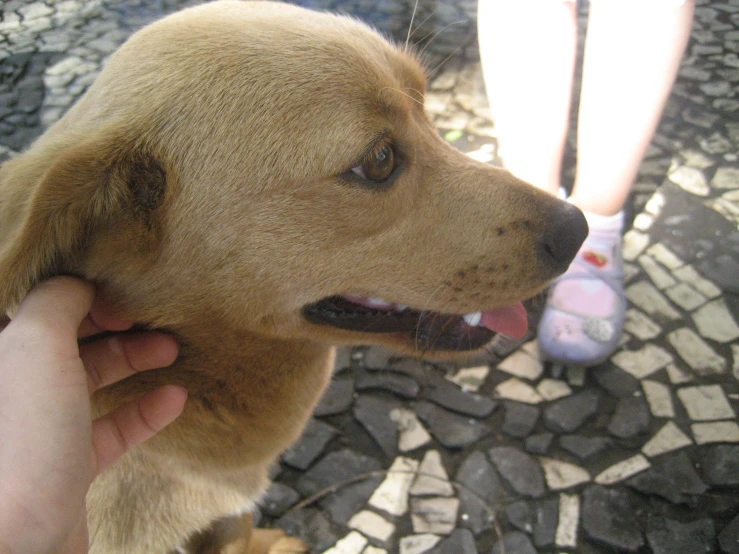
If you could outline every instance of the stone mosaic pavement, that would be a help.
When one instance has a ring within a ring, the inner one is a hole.
[[[278,525],[302,537],[318,552],[337,554],[499,553],[503,554],[649,552],[669,554],[739,553],[739,105],[739,0],[699,0],[689,48],[662,123],[645,160],[633,193],[633,227],[626,234],[628,320],[621,346],[609,361],[588,371],[542,365],[533,335],[518,344],[499,336],[487,354],[446,366],[393,357],[391,352],[365,347],[339,351],[335,378],[301,441],[285,454],[262,509],[262,525]],[[9,0],[0,7],[0,160],[20,150],[63,113],[93,80],[103,61],[132,30],[189,2],[73,0],[38,2]],[[475,42],[475,0],[443,3],[421,1],[414,38],[427,46],[429,65],[435,71],[425,105],[446,138],[477,159],[495,164],[497,143],[486,105]],[[412,2],[359,0],[350,2],[302,2],[317,7],[338,9],[366,18],[397,39],[405,39]]]

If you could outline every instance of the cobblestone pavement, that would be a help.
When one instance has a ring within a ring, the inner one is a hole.
[[[334,380],[300,442],[284,456],[262,509],[262,525],[278,525],[304,538],[318,552],[341,554],[494,552],[508,554],[646,552],[680,554],[711,552],[739,553],[739,228],[739,0],[699,0],[691,42],[665,115],[642,168],[633,195],[633,228],[626,233],[628,319],[621,347],[609,361],[588,371],[542,365],[533,335],[520,345],[499,337],[488,354],[447,366],[391,357],[391,352],[365,347],[340,351]],[[133,29],[189,3],[171,0],[115,2],[111,0],[24,2],[4,2],[0,24],[0,159],[20,150],[63,113],[93,80],[103,61]],[[475,1],[440,3],[421,1],[414,38],[426,45],[430,68],[449,58],[433,77],[425,105],[445,137],[477,160],[496,162],[496,135],[487,111],[474,36]],[[338,9],[366,18],[397,39],[404,41],[413,1],[302,2],[316,7]]]

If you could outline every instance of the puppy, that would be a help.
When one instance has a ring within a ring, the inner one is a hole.
[[[184,386],[190,394],[183,416],[159,435],[132,451],[95,481],[87,498],[92,554],[161,554],[179,551],[229,554],[304,551],[304,545],[275,531],[252,530],[249,513],[267,486],[269,465],[298,437],[330,377],[334,344],[374,343],[415,355],[439,355],[482,348],[496,333],[523,334],[527,318],[519,301],[536,293],[567,267],[588,231],[579,211],[500,170],[471,160],[442,141],[423,112],[425,74],[418,62],[357,21],[277,3],[221,1],[181,11],[137,32],[109,61],[102,74],[75,106],[24,153],[0,167],[0,307],[10,313],[33,284],[56,274],[73,274],[96,283],[98,291],[144,328],[165,330],[181,341],[181,356],[171,368],[143,373],[96,393],[94,403],[97,416],[167,382]]]

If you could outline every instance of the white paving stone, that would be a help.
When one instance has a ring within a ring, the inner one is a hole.
[[[541,380],[536,389],[539,394],[544,400],[549,401],[555,400],[572,394],[572,390],[566,382],[558,379],[545,378]]]
[[[566,374],[568,382],[571,386],[575,386],[579,387],[583,386],[585,382],[586,373],[584,367],[576,366],[568,366],[566,370]]]
[[[627,297],[632,303],[651,316],[668,320],[680,319],[680,314],[666,298],[651,284],[645,281],[640,281],[627,287],[625,292]]]
[[[426,453],[418,469],[417,475],[410,489],[410,494],[414,496],[427,495],[432,496],[442,496],[447,497],[453,495],[454,491],[442,462],[440,454],[437,450],[429,450]]]
[[[681,166],[672,171],[668,175],[668,179],[682,188],[689,193],[700,196],[708,196],[710,190],[704,174],[701,170],[694,168],[685,166]]]
[[[730,342],[739,338],[739,328],[728,309],[723,297],[706,304],[701,308],[695,311],[692,316],[698,330],[703,337],[723,343]]]
[[[630,351],[623,350],[615,354],[612,358],[612,362],[619,367],[640,380],[654,373],[673,361],[672,357],[667,351],[656,345],[649,343],[638,350]]]
[[[685,387],[678,389],[677,394],[684,406],[690,418],[695,421],[713,421],[734,418],[735,414],[721,386],[719,385],[707,385],[703,386]]]
[[[625,233],[623,240],[622,256],[624,260],[632,262],[636,260],[636,259],[648,245],[650,240],[649,235],[632,229]]]
[[[580,499],[578,495],[560,494],[559,501],[559,518],[555,536],[555,544],[560,547],[571,548],[575,548],[577,544],[578,525],[580,514]]]
[[[709,443],[730,442],[739,442],[739,425],[733,421],[720,421],[722,422],[700,423],[693,424],[691,427],[696,443],[700,445]]]
[[[665,294],[676,304],[687,311],[691,311],[704,304],[707,300],[703,295],[696,291],[688,284],[684,282],[682,282],[665,290]]]
[[[677,352],[680,357],[692,370],[702,375],[706,375],[722,373],[726,367],[726,360],[720,356],[699,336],[695,332],[688,328],[684,327],[671,332],[667,336],[669,342]]]
[[[673,418],[675,415],[671,394],[671,388],[660,382],[646,379],[641,382],[651,412],[653,416],[658,417]]]
[[[362,554],[388,554],[388,551],[384,549],[376,547],[370,545],[365,548],[366,549],[362,551]]]
[[[519,349],[500,363],[496,368],[517,377],[533,381],[539,378],[543,371],[543,366],[541,362],[523,349]]]
[[[501,398],[532,404],[537,404],[541,402],[542,398],[534,388],[514,376],[498,385],[495,389],[496,395]]]
[[[397,425],[399,434],[398,439],[398,447],[401,452],[408,452],[426,444],[431,441],[431,436],[417,417],[413,411],[403,408],[397,408],[390,411],[390,417]]]
[[[739,381],[739,345],[734,344],[731,345],[733,358],[733,364],[732,371],[735,378]]]
[[[679,279],[689,284],[699,292],[709,299],[717,297],[721,295],[721,289],[709,280],[701,276],[693,266],[687,265],[674,271],[673,275]]]
[[[417,535],[412,535],[401,538],[399,550],[400,554],[422,554],[435,546],[441,539],[441,537],[431,534],[421,534]]]
[[[633,224],[633,228],[642,231],[648,231],[651,227],[655,219],[652,215],[644,212],[637,215],[634,219]]]
[[[403,516],[408,510],[408,497],[409,489],[414,478],[419,465],[418,461],[403,457],[397,457],[394,461],[389,470],[387,475],[383,481],[373,493],[368,503],[373,507],[395,516]]]
[[[653,457],[691,445],[692,441],[687,435],[680,430],[674,422],[668,421],[642,448],[642,453],[649,457]]]
[[[716,171],[712,180],[711,181],[711,186],[715,188],[724,189],[731,189],[739,187],[739,168],[729,167],[719,167]]]
[[[657,261],[664,266],[671,270],[674,270],[683,265],[684,262],[668,248],[663,243],[656,243],[647,248],[647,253],[653,257]]]
[[[590,481],[591,477],[588,471],[577,465],[546,457],[541,457],[540,462],[544,472],[547,484],[551,490],[564,490],[578,485]]]
[[[636,474],[649,468],[651,464],[641,453],[617,463],[608,468],[595,477],[595,482],[604,485],[616,483]]]
[[[395,525],[391,523],[381,516],[369,510],[362,510],[353,516],[348,523],[348,527],[358,531],[369,537],[374,538],[385,543],[395,531]]]
[[[649,255],[643,254],[638,259],[639,263],[656,287],[660,289],[664,289],[672,286],[676,284],[675,279]]]
[[[424,497],[411,499],[411,517],[414,533],[428,533],[445,535],[451,533],[456,526],[458,507],[459,509],[459,498],[433,497],[428,498]]]
[[[669,379],[672,384],[683,384],[692,381],[692,376],[684,370],[675,364],[667,364],[666,369]]]
[[[657,190],[649,199],[645,206],[645,211],[655,216],[659,216],[666,203],[666,200],[663,193],[661,191]]]
[[[454,375],[447,375],[446,378],[459,386],[464,390],[468,392],[477,392],[482,384],[485,382],[490,370],[488,366],[477,366],[479,367],[463,368],[459,369]]]
[[[662,328],[642,312],[635,308],[629,308],[626,312],[626,319],[624,323],[624,329],[641,340],[650,340],[661,334]]]
[[[331,548],[325,551],[324,554],[361,554],[368,542],[368,539],[356,531],[352,531],[348,535],[341,539]]]

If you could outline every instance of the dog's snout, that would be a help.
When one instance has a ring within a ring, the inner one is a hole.
[[[544,262],[560,271],[564,271],[573,259],[588,234],[588,226],[584,216],[581,211],[570,203],[562,202],[556,209],[539,242],[540,257]]]

